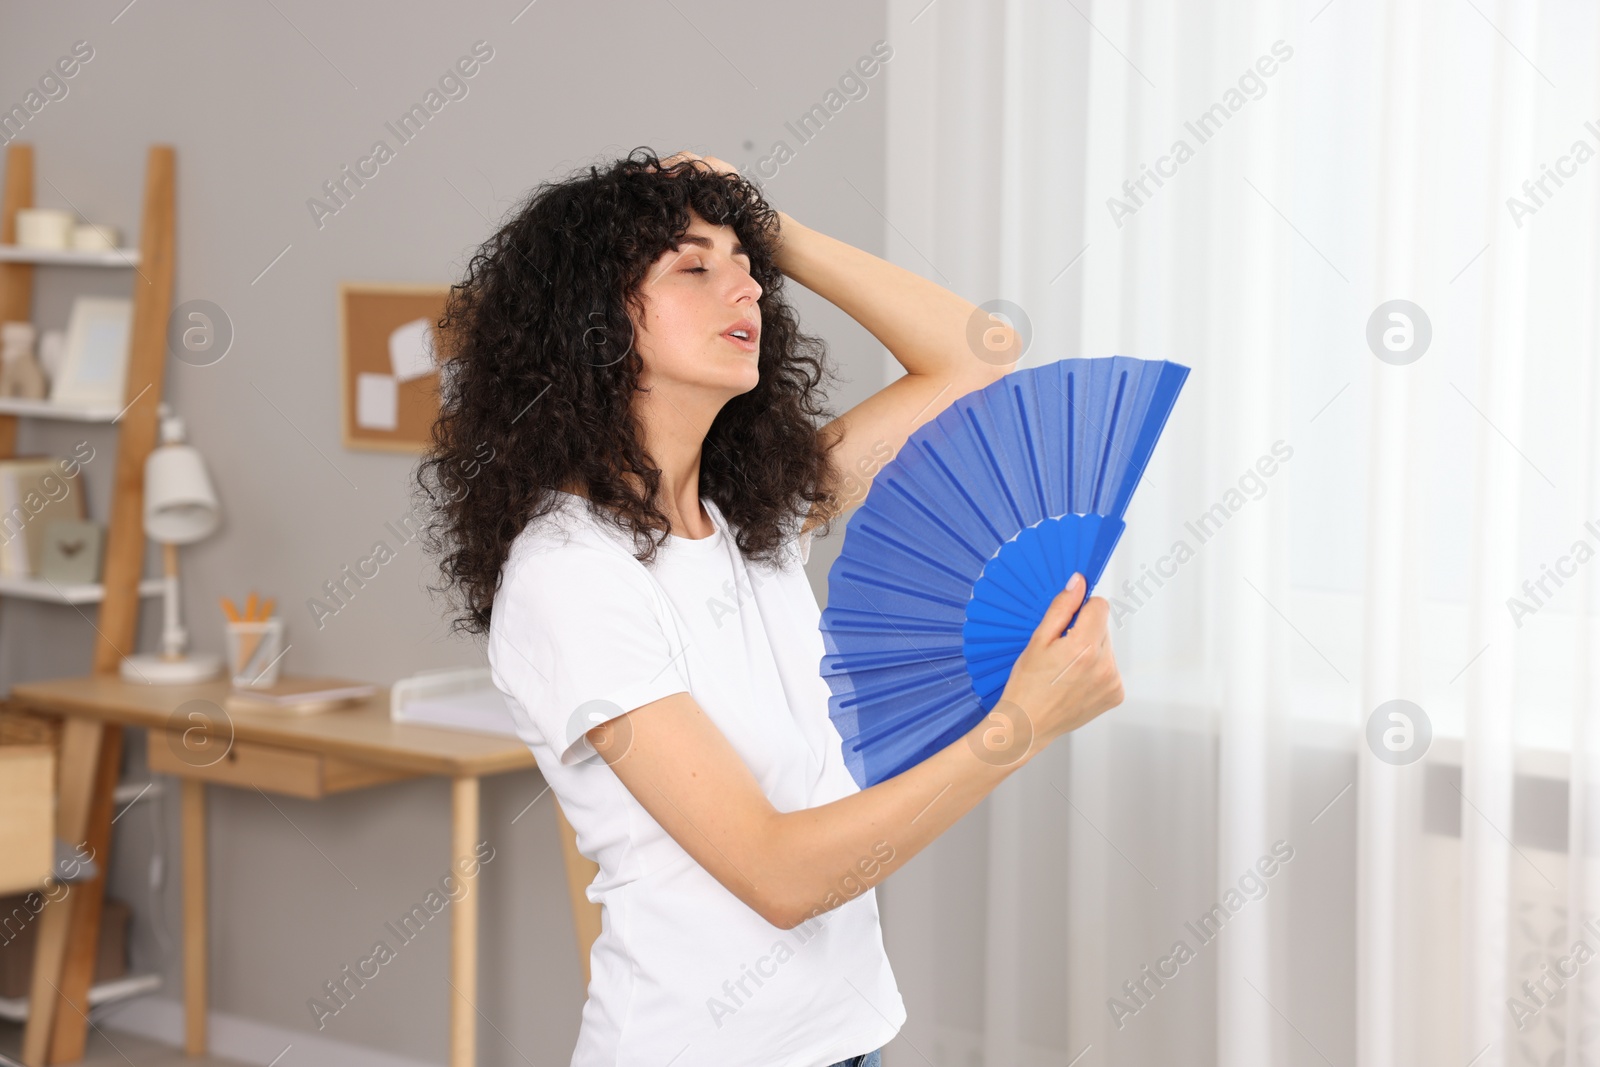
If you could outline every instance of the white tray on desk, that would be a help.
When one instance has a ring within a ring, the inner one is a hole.
[[[457,729],[517,738],[516,723],[503,695],[494,685],[488,667],[478,668],[449,668],[423,672],[396,682],[391,689],[391,722]]]

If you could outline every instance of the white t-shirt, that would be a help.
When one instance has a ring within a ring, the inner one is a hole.
[[[649,567],[632,556],[631,538],[589,513],[584,498],[560,492],[561,507],[523,529],[508,554],[492,613],[487,655],[496,686],[506,695],[519,730],[576,834],[578,849],[601,868],[586,895],[604,906],[573,1067],[750,1067],[821,1067],[883,1046],[897,1034],[907,1015],[882,943],[876,893],[850,878],[837,888],[842,904],[788,931],[770,924],[718,882],[669,836],[629,792],[583,734],[601,722],[676,692],[688,691],[740,755],[777,811],[816,807],[859,790],[843,762],[840,736],[829,717],[818,606],[801,565],[809,555],[810,531],[788,544],[783,567],[746,562],[715,502],[703,501],[716,532],[698,540],[671,535]],[[864,874],[892,855],[886,847],[861,861]]]

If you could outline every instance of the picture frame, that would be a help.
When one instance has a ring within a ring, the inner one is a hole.
[[[440,370],[437,359],[440,343],[436,324],[443,315],[450,288],[448,284],[421,284],[345,281],[338,286],[343,445],[348,449],[420,454],[428,447],[440,407]]]
[[[59,372],[52,384],[49,398],[52,403],[121,406],[124,400],[130,345],[133,305],[131,299],[78,296],[73,301]]]

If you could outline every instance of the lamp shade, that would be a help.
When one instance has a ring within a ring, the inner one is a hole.
[[[147,536],[163,544],[189,544],[208,537],[220,524],[220,508],[201,456],[192,446],[185,444],[163,444],[147,456],[145,471],[144,525]]]

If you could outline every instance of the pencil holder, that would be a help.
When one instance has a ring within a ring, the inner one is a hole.
[[[234,688],[263,688],[273,686],[278,680],[282,656],[283,623],[281,617],[275,616],[269,619],[258,621],[226,621],[227,658]]]

